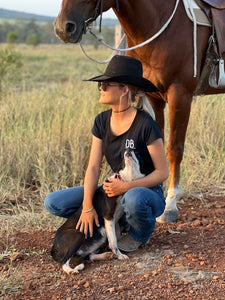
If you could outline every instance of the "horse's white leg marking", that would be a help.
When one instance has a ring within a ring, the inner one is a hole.
[[[108,220],[104,219],[105,223],[105,227],[108,240],[109,244],[109,247],[112,251],[120,260],[128,259],[130,258],[126,255],[121,253],[117,246],[117,241],[115,229],[115,219],[111,220]]]
[[[79,271],[84,269],[84,267],[85,267],[83,263],[80,264],[75,267],[74,269],[70,267],[69,263],[71,259],[71,257],[62,267],[63,271],[67,273],[68,275],[72,273],[79,273]]]
[[[182,192],[181,184],[179,183],[175,188],[171,189],[168,190],[166,201],[166,206],[165,210],[178,210],[176,205],[180,198],[181,198]]]
[[[168,191],[167,197],[166,200],[166,206],[164,212],[161,216],[157,218],[157,222],[162,223],[169,223],[174,222],[177,218],[178,211],[177,204],[177,203],[181,197],[182,193],[182,190],[180,182],[175,188],[170,188]]]

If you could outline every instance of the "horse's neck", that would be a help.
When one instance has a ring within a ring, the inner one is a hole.
[[[143,42],[143,38],[148,38],[159,30],[169,17],[170,12],[172,12],[173,7],[176,3],[170,3],[174,1],[156,0],[120,0],[119,3],[119,12],[115,12],[122,27],[127,37],[128,41],[128,46],[131,46],[136,43]]]

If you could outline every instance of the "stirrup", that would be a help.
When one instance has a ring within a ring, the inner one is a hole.
[[[224,61],[221,57],[218,61],[218,64],[214,65],[210,74],[209,79],[209,83],[210,87],[217,88],[225,88],[225,74],[224,65]],[[218,84],[217,81],[217,70],[219,66],[219,73]]]

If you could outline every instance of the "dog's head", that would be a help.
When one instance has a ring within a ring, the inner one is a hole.
[[[136,179],[141,178],[145,176],[145,174],[142,174],[140,170],[140,163],[134,151],[130,149],[127,149],[124,154],[124,165],[125,165],[123,169],[119,171],[119,175],[120,175],[122,180],[125,181],[131,181]]]

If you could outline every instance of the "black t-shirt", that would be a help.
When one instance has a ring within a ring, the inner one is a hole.
[[[134,151],[140,163],[140,172],[146,175],[154,171],[154,166],[151,157],[147,148],[152,142],[162,137],[157,125],[150,115],[143,111],[138,110],[132,124],[128,130],[122,134],[117,136],[112,131],[110,127],[110,119],[112,111],[111,109],[101,113],[96,116],[93,128],[92,129],[92,134],[98,138],[102,139],[103,147],[103,152],[109,164],[114,172],[119,172],[123,165],[123,159],[125,150],[129,148]]]

